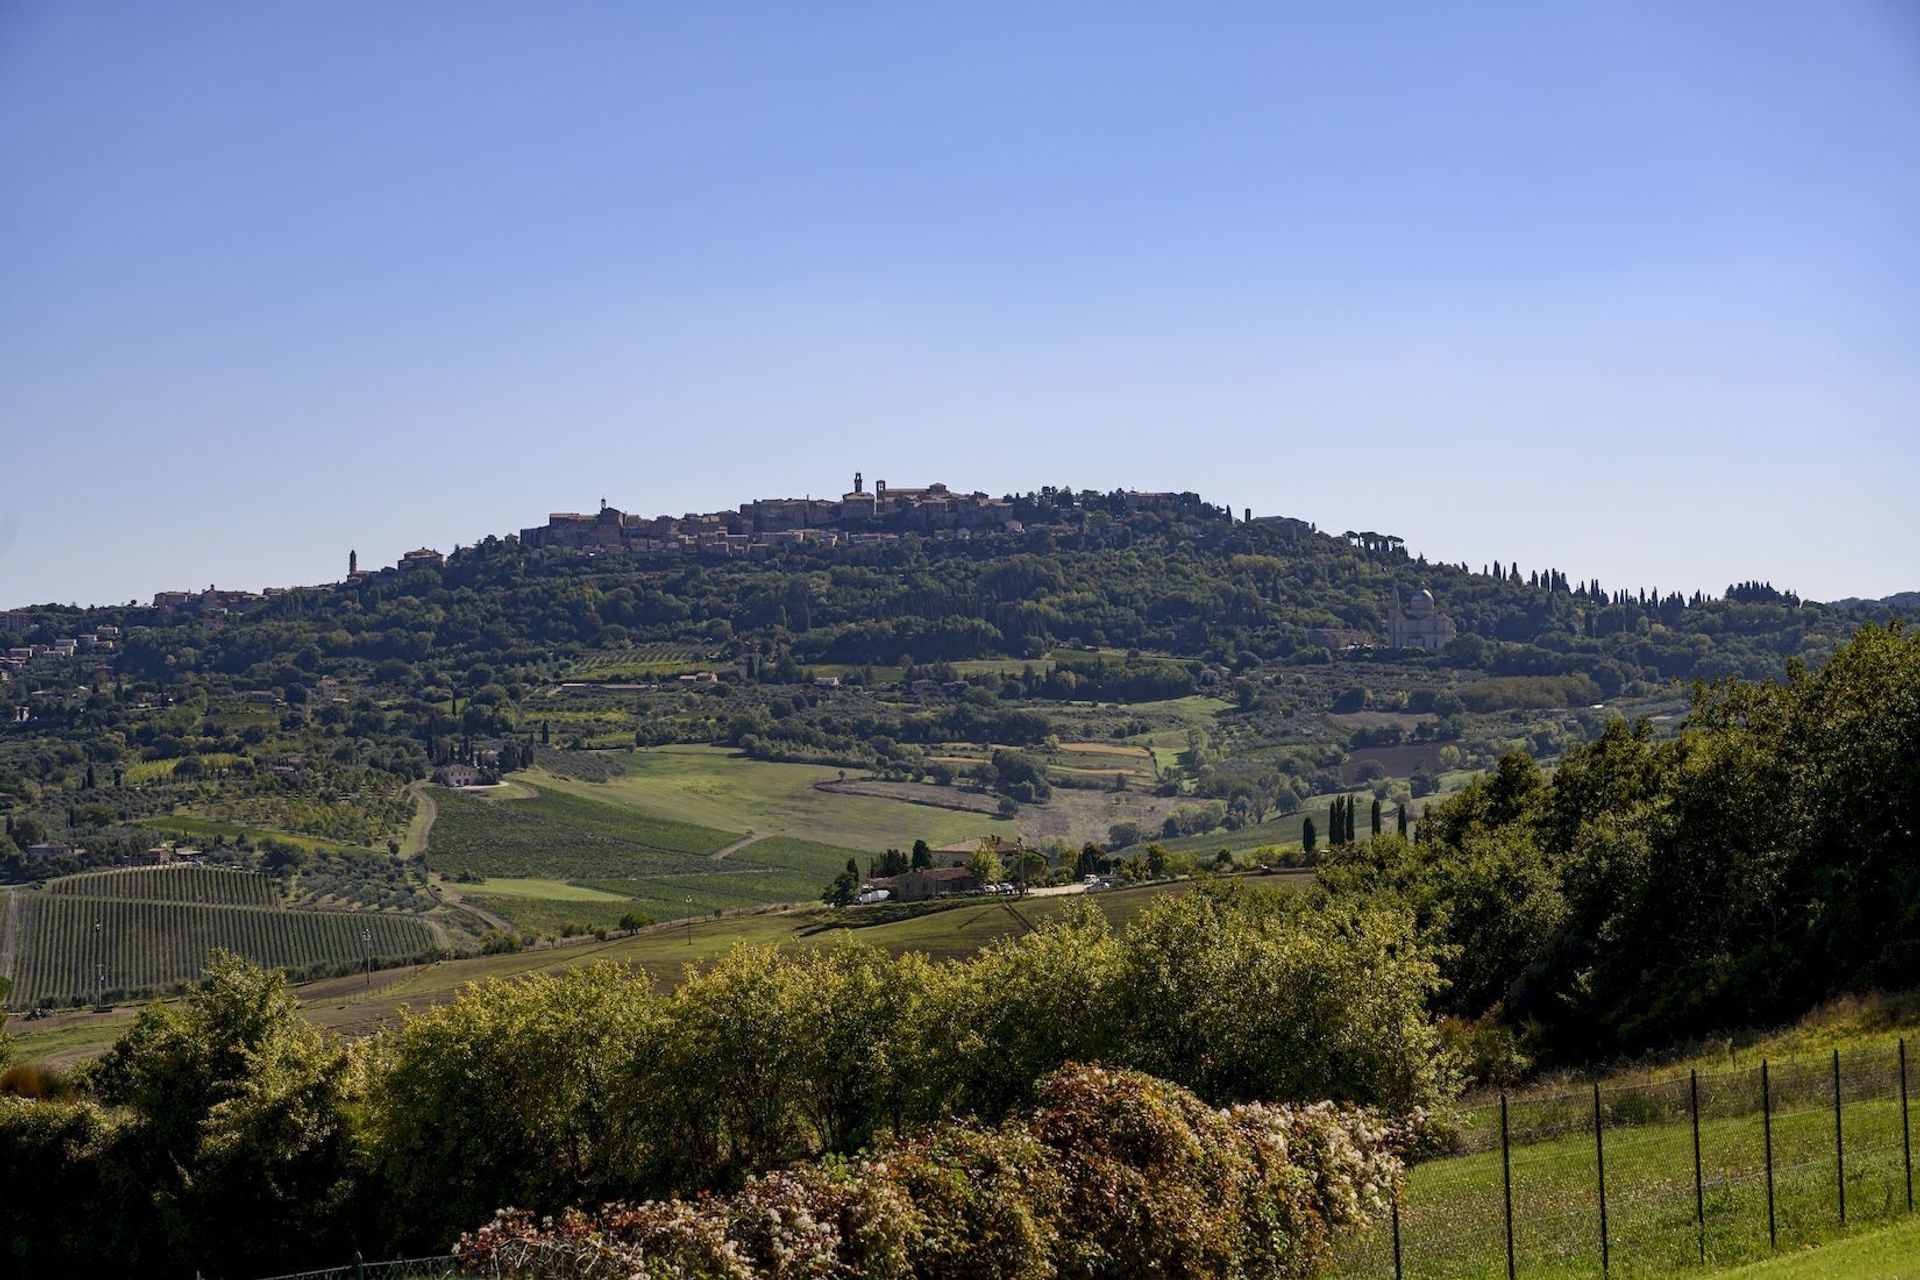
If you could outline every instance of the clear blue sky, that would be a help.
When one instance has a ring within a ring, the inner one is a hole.
[[[1238,508],[1396,533],[1436,560],[1515,560],[1621,585],[1716,589],[1752,575],[1822,598],[1920,588],[1920,8],[1909,0],[1768,2],[1075,4],[69,3],[4,0],[0,29],[0,603],[144,599],[157,588],[333,581],[353,546],[370,565],[538,522],[550,509],[706,510],[758,496],[839,493],[852,475],[1001,491],[1044,484],[1189,488]]]

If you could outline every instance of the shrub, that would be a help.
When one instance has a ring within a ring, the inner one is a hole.
[[[1227,1276],[1279,1280],[1310,1275],[1327,1265],[1334,1238],[1378,1219],[1398,1181],[1406,1132],[1365,1112],[1329,1106],[1210,1108],[1185,1089],[1140,1073],[1073,1064],[1040,1081],[1037,1106],[992,1128],[954,1121],[852,1161],[825,1161],[751,1179],[733,1196],[623,1204],[538,1222],[525,1211],[507,1210],[461,1240],[458,1252],[468,1274],[524,1277],[742,1280],[828,1275],[859,1277]]]

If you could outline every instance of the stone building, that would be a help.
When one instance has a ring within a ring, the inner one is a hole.
[[[1432,653],[1442,653],[1457,634],[1454,623],[1439,611],[1431,591],[1424,588],[1412,596],[1404,610],[1395,586],[1388,618],[1388,642],[1392,649],[1417,649]]]

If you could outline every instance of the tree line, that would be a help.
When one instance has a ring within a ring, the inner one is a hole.
[[[1698,687],[1683,730],[1663,741],[1648,723],[1611,722],[1595,741],[1569,750],[1550,773],[1518,753],[1423,815],[1414,844],[1390,835],[1328,851],[1319,864],[1322,887],[1335,901],[1402,902],[1438,949],[1447,985],[1436,1006],[1447,1013],[1506,1026],[1521,1034],[1524,1049],[1553,1062],[1590,1061],[1712,1033],[1787,1020],[1840,993],[1911,985],[1920,962],[1920,632],[1897,624],[1863,627],[1816,672],[1794,665],[1783,683],[1728,681]]]
[[[1244,887],[1168,896],[1121,929],[1089,906],[960,963],[893,955],[854,941],[789,953],[741,947],[668,992],[613,965],[482,985],[369,1041],[349,1045],[306,1024],[280,977],[226,957],[185,1001],[150,1007],[62,1101],[0,1096],[0,1162],[9,1172],[0,1223],[19,1273],[256,1274],[351,1256],[441,1250],[509,1205],[543,1216],[575,1205],[739,1188],[767,1169],[909,1141],[948,1121],[991,1125],[1036,1102],[1041,1079],[1069,1062],[1107,1062],[1173,1081],[1212,1105],[1333,1100],[1404,1114],[1444,1104],[1454,1086],[1449,1058],[1426,1008],[1439,976],[1407,913],[1392,909],[1310,910],[1288,895]]]

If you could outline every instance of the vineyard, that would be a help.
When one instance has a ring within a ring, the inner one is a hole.
[[[646,643],[615,651],[592,655],[572,664],[568,671],[569,679],[599,681],[643,677],[649,678],[710,667],[724,658],[708,643]]]
[[[453,792],[435,794],[438,812],[427,853],[435,868],[446,874],[470,873],[487,876],[573,878],[611,878],[713,871],[708,856],[736,838],[729,833],[642,814],[563,793],[541,790],[536,800],[483,800]]]
[[[239,906],[270,907],[278,905],[280,894],[272,878],[251,872],[204,866],[170,866],[81,873],[53,880],[46,886],[48,893],[108,899]]]
[[[198,977],[211,950],[220,947],[303,976],[358,966],[364,957],[362,931],[369,933],[374,963],[408,958],[429,947],[435,939],[425,924],[412,917],[366,913],[291,911],[275,907],[141,900],[124,897],[87,897],[66,890],[42,893],[19,893],[12,1005],[22,1008],[59,1003],[81,1003],[93,997],[97,980],[109,1000],[162,992]],[[113,877],[148,873],[107,873]]]

